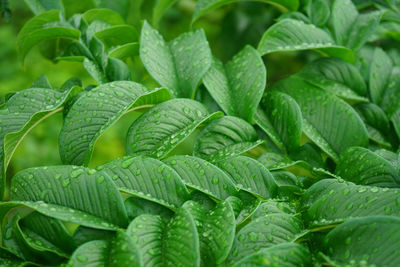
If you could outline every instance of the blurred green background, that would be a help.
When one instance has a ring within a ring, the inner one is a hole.
[[[48,42],[40,44],[31,51],[26,58],[24,64],[20,61],[16,48],[16,39],[19,31],[26,21],[34,16],[23,0],[10,0],[11,17],[9,22],[0,17],[0,97],[29,87],[40,75],[46,75],[53,87],[59,87],[69,78],[76,77],[81,79],[84,87],[96,83],[83,68],[81,63],[71,62],[56,62],[51,60],[54,56],[54,43]],[[273,6],[255,2],[244,2],[225,6],[209,13],[194,24],[193,29],[201,28],[205,30],[212,51],[215,56],[226,62],[247,44],[256,47],[262,35],[265,31],[281,13]],[[16,151],[7,172],[8,177],[12,177],[19,170],[34,166],[54,165],[61,164],[58,149],[58,136],[62,123],[62,114],[58,114],[44,121],[29,133]],[[121,156],[125,154],[125,134],[130,124],[141,113],[131,112],[125,116],[105,133],[96,144],[94,155],[91,162],[92,167]],[[159,30],[166,40],[170,40],[182,33],[191,29],[190,23],[195,4],[194,0],[180,0],[165,15],[160,23]],[[316,55],[311,52],[275,54],[264,57],[268,73],[268,84],[300,70],[303,65]],[[140,29],[142,19],[150,19],[154,0],[144,0],[140,10],[137,9],[138,0],[132,0],[130,9],[126,17],[126,22]],[[131,70],[133,80],[142,83],[150,88],[158,86],[146,72],[141,64],[139,57],[128,58],[127,63]],[[67,17],[94,7],[91,0],[64,0]]]

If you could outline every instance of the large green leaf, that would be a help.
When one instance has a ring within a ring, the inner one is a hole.
[[[298,148],[300,145],[300,140],[302,132],[302,116],[300,108],[296,101],[288,95],[277,91],[268,91],[264,97],[262,103],[262,108],[258,109],[255,118],[256,124],[267,133],[277,146],[284,150],[292,150]]]
[[[140,116],[130,127],[127,134],[126,152],[130,155],[145,155],[160,158],[164,157],[180,143],[184,141],[199,125],[222,115],[220,112],[209,114],[206,108],[200,103],[196,101],[188,99],[174,99],[155,106]]]
[[[338,226],[327,234],[324,240],[324,246],[323,248],[327,255],[339,265],[346,265],[350,264],[354,266],[398,266],[400,263],[399,251],[400,227],[400,219],[388,216],[373,216],[364,218],[354,219],[344,223]]]
[[[262,143],[264,141],[257,140],[258,136],[254,128],[245,121],[239,118],[230,116],[227,116],[220,118],[213,121],[209,124],[200,132],[195,141],[194,150],[194,155],[205,159],[212,162],[220,160],[229,157],[241,154],[252,149]]]
[[[377,186],[382,187],[393,187],[398,188],[400,184],[400,178],[395,168],[386,160],[368,149],[359,147],[352,147],[342,153],[336,167],[335,173],[344,179],[352,182],[356,184]]]
[[[336,161],[338,160],[338,156],[347,148],[353,146],[366,146],[368,143],[368,134],[365,126],[361,119],[351,106],[342,100],[331,94],[304,82],[300,78],[292,77],[274,84],[274,88],[288,94],[296,100],[302,110],[303,120],[303,132],[324,151]]]
[[[199,204],[193,201],[189,201],[184,204],[184,206],[192,215],[196,223],[197,229],[200,239],[200,251],[202,263],[207,266],[216,266],[224,262],[232,246],[235,235],[236,226],[234,212],[229,202],[225,201],[218,203],[214,209],[207,211]]]
[[[377,28],[382,14],[380,11],[359,14],[355,6],[351,0],[335,0],[332,6],[332,22],[334,34],[338,44],[348,47],[354,50],[360,49],[369,39],[373,35]]]
[[[238,116],[252,123],[254,114],[263,94],[266,83],[266,69],[261,57],[257,51],[250,46],[247,46],[232,58],[233,59],[224,65],[215,57],[211,66],[202,81],[213,98],[224,111],[227,115]]]
[[[23,60],[31,48],[41,42],[45,40],[56,38],[62,38],[79,39],[80,35],[80,31],[71,27],[68,23],[61,21],[60,10],[49,10],[51,11],[44,12],[34,17],[27,22],[20,31],[17,38],[17,42],[18,50],[22,59]]]
[[[60,155],[64,163],[80,165],[88,165],[92,154],[93,148],[97,139],[125,113],[131,109],[158,103],[166,100],[171,97],[167,89],[158,89],[151,91],[139,84],[133,82],[123,81],[118,81],[101,85],[82,95],[73,105],[69,110],[60,133],[59,142]]]
[[[200,191],[218,200],[222,200],[236,193],[235,185],[234,185],[229,177],[220,169],[214,165],[206,161],[199,158],[190,156],[178,155],[166,159],[163,161],[176,171],[187,186]]]
[[[232,179],[238,188],[253,194],[259,197],[266,199],[272,198],[276,196],[277,187],[273,177],[266,167],[265,167],[258,161],[248,157],[242,156],[233,157],[227,158],[218,162],[217,165],[229,175]]]
[[[336,224],[351,218],[378,215],[385,215],[400,216],[400,197],[400,189],[393,189],[374,187],[370,186],[356,185],[352,183],[334,179],[323,179],[312,186],[303,194],[303,207],[306,211],[304,217],[306,222],[313,226],[332,224]]]
[[[246,1],[253,1],[251,0],[199,0],[196,4],[195,9],[193,14],[192,23],[208,12],[222,6],[233,3],[237,2]],[[268,3],[277,7],[281,10],[286,12],[289,11],[295,11],[297,10],[299,5],[299,1],[297,0],[258,0],[259,2]],[[257,0],[252,0],[255,1]]]
[[[153,215],[142,215],[133,220],[126,231],[134,240],[141,251],[142,256],[143,266],[175,266],[179,267],[200,266],[200,249],[198,233],[196,229],[196,225],[194,219],[186,208],[180,208],[172,219],[168,222],[164,222],[159,216]]]
[[[141,254],[132,238],[126,233],[121,231],[117,231],[116,236],[112,239],[108,241],[102,240],[97,240],[88,242],[79,247],[72,255],[67,265],[68,267],[101,266],[120,266],[124,267],[133,266],[141,266]]]
[[[385,94],[385,91],[390,81],[392,68],[393,63],[387,54],[380,48],[375,48],[373,55],[371,64],[370,69],[369,84],[370,82],[370,96],[372,101],[379,106],[382,102],[383,98]]]
[[[1,147],[0,152],[0,158],[1,162],[0,171],[0,198],[3,198],[6,180],[6,169],[16,148],[29,131],[42,121],[54,114],[62,110],[62,105],[70,98],[72,94],[76,92],[78,88],[74,87],[66,92],[59,92],[55,90],[44,88],[32,88],[21,91],[14,94],[0,111],[0,143]]]
[[[284,19],[269,27],[268,29],[264,34],[258,46],[258,51],[263,55],[274,52],[285,51],[294,51],[301,50],[316,49],[326,54],[343,59],[343,60],[352,62],[354,56],[352,51],[342,46],[336,44],[330,35],[323,30],[318,28],[311,24],[306,24],[300,20],[288,19]]]
[[[68,166],[50,166],[23,170],[13,177],[12,182],[10,198],[11,202],[4,202],[1,206],[1,219],[13,207],[21,206],[26,206],[38,211],[38,212],[51,217],[91,227],[102,229],[114,229],[118,226],[123,227],[128,224],[126,212],[120,195],[115,185],[109,177],[101,175],[94,170],[87,169],[82,167]]]
[[[174,170],[164,163],[156,159],[140,156],[136,157],[125,157],[111,161],[98,167],[99,173],[104,175],[110,177],[121,191],[158,203],[174,210],[185,202],[189,196],[185,186],[178,174]]]
[[[302,228],[301,221],[292,215],[281,213],[274,213],[276,214],[271,214],[260,217],[252,221],[241,229],[237,234],[229,257],[227,261],[230,265],[246,256],[256,253],[261,249],[271,247],[280,243],[293,242],[299,237],[302,232]]]
[[[212,59],[211,53],[204,31],[200,30],[193,32],[185,33],[168,43],[165,42],[161,35],[146,22],[145,22],[142,29],[140,47],[140,56],[145,67],[157,82],[163,86],[168,88],[175,97],[180,97],[193,98],[200,80],[210,67]]]
[[[283,266],[288,267],[309,266],[313,266],[311,261],[312,257],[308,249],[302,245],[295,243],[283,243],[267,248],[263,249],[258,252],[245,257],[233,265],[235,267],[240,267],[267,266]]]

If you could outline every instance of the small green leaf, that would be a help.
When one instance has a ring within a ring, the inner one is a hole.
[[[194,98],[197,87],[201,79],[210,67],[212,59],[211,53],[204,31],[200,30],[183,34],[170,42],[166,43],[161,35],[146,22],[145,22],[142,29],[140,47],[140,56],[145,67],[155,80],[163,86],[168,88],[175,97],[179,97]]]
[[[224,66],[218,59],[214,59],[211,67],[203,78],[203,82],[209,92],[213,98],[224,111],[227,115],[238,116],[252,123],[254,114],[263,94],[266,83],[266,69],[261,57],[257,51],[250,46],[247,46],[237,54]]]
[[[236,226],[234,213],[232,207],[228,201],[219,202],[214,209],[207,211],[199,204],[193,201],[189,201],[185,203],[183,207],[187,209],[192,215],[196,224],[199,237],[200,237],[200,252],[203,265],[212,266],[223,263],[227,257],[232,246],[235,233]]]
[[[106,8],[100,8],[96,9],[91,9],[82,14],[82,18],[88,23],[86,24],[91,24],[96,21],[101,21],[106,23],[109,25],[117,25],[126,24],[121,16],[121,15],[114,11],[110,9]]]
[[[198,126],[222,115],[220,112],[209,114],[206,108],[200,103],[196,101],[188,99],[173,99],[153,107],[139,117],[130,127],[127,134],[126,150],[128,155],[144,155],[159,158],[163,158],[170,152],[180,143],[184,141]]]
[[[209,124],[200,132],[195,141],[194,150],[194,155],[202,158],[211,162],[214,162],[226,158],[242,154],[263,143],[263,140],[257,140],[258,136],[254,128],[245,121],[239,118],[230,116],[226,116],[221,118],[220,118],[213,121]]]
[[[328,55],[340,58],[351,63],[354,59],[353,52],[347,48],[336,44],[330,35],[323,30],[318,28],[311,24],[306,24],[302,21],[291,19],[284,19],[269,27],[268,29],[264,34],[258,46],[258,51],[263,55],[274,52],[285,51],[296,51],[301,50],[316,49]]]
[[[400,178],[396,170],[388,161],[367,149],[359,147],[351,147],[341,154],[340,159],[336,167],[335,174],[336,174],[346,180],[361,185],[369,185],[383,187],[399,187],[400,183]]]
[[[174,169],[178,173],[185,184],[190,187],[200,191],[216,199],[221,200],[225,199],[230,196],[235,194],[236,192],[235,186],[230,178],[220,169],[214,165],[202,159],[190,156],[178,155],[165,159],[164,162]]]
[[[136,157],[125,157],[111,161],[98,167],[99,173],[111,178],[119,189],[119,190],[132,195],[152,201],[167,207],[173,210],[180,206],[188,199],[189,195],[184,184],[179,176],[172,168],[160,161],[155,159],[141,156]]]
[[[264,249],[263,249],[258,252],[245,257],[233,265],[235,267],[239,267],[266,266],[285,266],[289,267],[304,266],[311,266],[313,265],[311,261],[312,257],[310,252],[307,248],[300,244],[294,243],[283,243]]]
[[[277,91],[268,91],[264,97],[261,105],[262,109],[257,110],[255,121],[258,126],[266,132],[276,145],[284,150],[288,150],[290,151],[299,147],[300,145],[300,140],[302,132],[302,116],[300,108],[296,101],[288,95]]]
[[[308,16],[313,24],[319,27],[321,27],[325,25],[328,20],[330,16],[330,1],[322,0],[308,0],[305,7]]]
[[[399,266],[400,260],[398,249],[398,241],[400,238],[400,219],[395,217],[385,216],[373,216],[364,218],[354,219],[344,223],[338,226],[327,234],[324,240],[324,244],[323,248],[327,255],[339,265],[345,265],[355,263],[359,263],[366,266]]]
[[[142,215],[133,220],[128,227],[127,232],[134,240],[141,251],[142,256],[143,266],[154,266],[158,264],[165,266],[187,267],[192,266],[196,267],[200,266],[200,250],[199,239],[194,219],[186,208],[180,208],[172,219],[168,222],[164,222],[159,216],[153,215]]]
[[[368,143],[368,134],[365,126],[361,119],[351,106],[342,100],[331,94],[313,86],[295,77],[292,77],[275,83],[273,87],[293,97],[301,108],[303,117],[303,132],[334,160],[337,161],[340,154],[347,148],[353,146],[366,146]]]
[[[246,0],[199,0],[196,4],[192,19],[192,23],[197,20],[208,12],[212,10],[216,9],[220,7],[231,3],[240,2],[246,1]],[[285,12],[290,11],[295,11],[298,9],[299,5],[299,1],[297,0],[259,0],[259,1],[264,3],[268,3],[275,6],[281,10]],[[248,0],[247,1],[251,1],[252,0]]]
[[[231,157],[220,161],[216,164],[229,175],[239,189],[246,191],[264,199],[267,199],[275,197],[277,189],[277,187],[273,177],[269,171],[259,162],[251,158],[243,156],[239,156],[235,157]]]
[[[62,22],[60,16],[60,10],[51,10],[42,13],[34,17],[25,23],[23,27],[19,33],[17,39],[17,44],[19,53],[22,59],[23,60],[31,48],[41,42],[49,39],[56,38],[60,38],[79,39],[80,35],[80,31],[75,29],[71,26],[65,22]]]
[[[118,81],[101,85],[82,95],[73,105],[70,109],[65,119],[63,127],[60,132],[59,143],[60,155],[64,163],[80,165],[88,165],[92,154],[93,148],[98,138],[125,113],[134,108],[155,104],[169,99],[170,95],[167,89],[158,89],[150,91],[140,84],[126,81]]]

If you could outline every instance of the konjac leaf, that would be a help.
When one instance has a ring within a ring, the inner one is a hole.
[[[59,92],[55,90],[44,88],[32,88],[17,92],[9,99],[4,108],[0,110],[0,143],[1,147],[0,152],[0,158],[1,162],[0,169],[0,198],[3,198],[5,184],[6,182],[6,171],[14,152],[18,145],[29,131],[42,121],[54,114],[62,110],[62,105],[79,89],[75,87],[65,92]]]
[[[153,266],[157,265],[168,266],[176,266],[180,267],[187,266],[200,266],[200,252],[199,237],[196,228],[195,222],[188,210],[184,208],[180,208],[172,219],[168,222],[164,222],[159,216],[153,215],[142,215],[133,220],[128,227],[127,232],[134,240],[141,251],[143,266]]]
[[[239,189],[246,191],[264,199],[267,199],[275,197],[277,189],[277,187],[273,177],[266,167],[265,167],[258,161],[248,157],[242,156],[235,157],[231,157],[217,162],[217,165],[229,175]]]
[[[379,215],[383,215],[400,216],[399,204],[400,202],[399,193],[400,195],[400,189],[382,188],[370,186],[358,185],[341,180],[333,179],[323,179],[310,187],[303,195],[303,207],[306,211],[304,215],[305,221],[313,227],[321,225],[336,224],[352,218]]]
[[[92,154],[93,148],[98,138],[124,114],[130,109],[141,106],[155,104],[169,99],[170,95],[167,89],[158,89],[150,91],[140,84],[127,81],[118,81],[104,84],[103,84],[82,95],[73,105],[69,110],[60,133],[59,142],[60,155],[63,162],[66,163],[80,165],[88,165]]]
[[[90,241],[82,245],[77,249],[76,249],[67,265],[71,267],[74,266],[102,266],[106,267],[111,265],[114,266],[141,266],[141,256],[140,252],[132,238],[126,233],[118,230],[115,237],[109,241],[101,240]]]
[[[185,186],[178,174],[172,169],[172,168],[160,161],[155,159],[141,156],[136,157],[126,157],[117,159],[109,162],[98,167],[99,172],[110,177],[119,189],[119,190],[132,195],[152,201],[167,207],[173,210],[180,206],[188,199],[189,195]]]
[[[239,267],[266,266],[284,266],[288,267],[307,266],[311,266],[312,264],[311,260],[312,258],[310,251],[304,246],[300,244],[294,243],[283,243],[267,248],[260,250],[260,251],[245,257],[233,265],[235,267]]]
[[[232,58],[233,59],[224,65],[219,60],[214,58],[213,63],[203,79],[203,83],[213,98],[224,111],[228,115],[240,117],[252,123],[254,114],[263,94],[266,83],[266,69],[261,57],[257,51],[250,46],[247,46]]]
[[[245,121],[239,118],[230,116],[226,116],[215,120],[210,123],[200,132],[195,141],[194,150],[194,155],[209,161],[214,162],[229,157],[236,156],[248,151],[262,143],[262,140],[257,140],[258,136],[254,128]]]
[[[235,194],[236,192],[235,186],[230,178],[220,169],[214,165],[206,161],[196,157],[181,155],[170,157],[164,160],[162,160],[176,171],[187,186],[200,191],[216,199],[221,200],[225,199],[230,196]]]
[[[350,263],[354,265],[358,264],[368,266],[374,265],[379,266],[396,266],[400,264],[400,259],[398,249],[398,241],[400,238],[400,219],[396,217],[386,216],[372,216],[370,217],[355,219],[348,221],[338,226],[328,233],[324,239],[324,244],[323,249],[326,254],[339,265],[346,265]]]
[[[268,29],[264,34],[258,46],[258,51],[263,55],[274,52],[285,51],[294,51],[301,50],[316,49],[324,53],[344,60],[352,63],[354,55],[352,51],[342,46],[336,44],[330,35],[323,30],[318,28],[311,24],[306,24],[302,21],[291,19],[284,19],[269,27]]]
[[[3,209],[7,208],[7,204],[10,203],[10,208],[14,203],[30,207],[45,215],[62,220],[65,220],[90,227],[101,229],[112,229],[118,226],[123,227],[127,225],[127,215],[120,195],[115,185],[109,177],[99,174],[94,170],[86,169],[82,167],[66,166],[50,166],[23,170],[13,177],[12,182],[10,197],[11,202],[4,202]]]
[[[284,150],[293,150],[300,146],[300,140],[302,132],[302,117],[300,108],[296,101],[288,95],[277,91],[268,91],[264,97],[261,106],[262,108],[258,109],[255,118],[256,124],[267,133],[277,146]]]
[[[234,212],[229,202],[225,201],[219,202],[214,209],[207,211],[199,204],[193,201],[189,201],[184,204],[184,206],[192,215],[196,223],[197,229],[200,239],[200,252],[202,261],[204,265],[212,266],[223,263],[228,255],[232,245],[235,234],[236,225]]]
[[[228,4],[238,2],[245,1],[247,0],[199,0],[196,4],[195,9],[193,14],[192,23],[208,12],[217,8]],[[287,12],[288,11],[295,11],[297,10],[299,5],[299,1],[297,0],[280,0],[282,1],[274,0],[260,0],[260,2],[268,3],[277,7],[283,11]],[[252,0],[248,0],[246,1],[250,1]]]
[[[204,31],[200,30],[193,32],[185,33],[168,43],[166,43],[161,35],[146,22],[145,22],[142,29],[140,47],[140,56],[145,67],[153,78],[161,85],[168,88],[175,97],[194,98],[197,87],[201,79],[210,67],[212,58],[211,53]]]
[[[274,88],[287,94],[294,98],[302,110],[303,120],[303,131],[308,137],[334,160],[337,161],[340,154],[347,148],[353,146],[366,146],[368,143],[368,136],[366,128],[364,124],[359,116],[352,107],[342,100],[331,94],[304,82],[296,77],[291,77],[274,84]]]
[[[19,53],[23,61],[26,55],[32,47],[45,40],[56,38],[62,38],[79,39],[80,35],[80,31],[74,28],[65,22],[61,21],[60,14],[60,10],[49,10],[51,11],[44,12],[34,17],[27,22],[20,31],[17,38],[17,44]]]
[[[209,114],[206,108],[200,103],[196,101],[188,99],[174,99],[153,107],[139,117],[130,127],[127,134],[126,152],[130,155],[143,155],[160,158],[164,157],[176,147],[180,143],[184,141],[199,125],[222,115],[220,112]]]
[[[335,173],[346,180],[357,184],[384,187],[399,187],[400,183],[400,178],[396,169],[386,160],[368,149],[359,147],[352,147],[342,153],[336,167]]]
[[[260,217],[252,221],[241,229],[236,235],[232,249],[227,262],[232,264],[246,256],[256,253],[261,249],[271,247],[280,243],[293,242],[299,237],[302,232],[302,226],[300,220],[292,215],[276,213],[275,214],[271,214]]]

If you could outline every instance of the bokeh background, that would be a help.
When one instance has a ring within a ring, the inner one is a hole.
[[[52,60],[57,52],[56,42],[45,42],[35,47],[28,55],[23,65],[16,50],[16,39],[19,31],[26,21],[34,16],[23,0],[10,0],[9,5],[12,14],[9,19],[0,16],[0,96],[1,102],[9,94],[29,87],[38,78],[42,75],[46,75],[53,87],[59,87],[69,78],[76,77],[82,80],[83,86],[96,85],[95,81],[89,76],[80,63],[72,62],[57,62]],[[256,47],[266,29],[274,22],[281,12],[272,6],[255,2],[243,2],[225,6],[209,13],[194,24],[192,29],[204,28],[212,51],[215,56],[226,62],[247,44]],[[6,175],[11,178],[19,170],[34,166],[55,165],[61,164],[58,149],[58,135],[62,125],[62,114],[58,114],[47,119],[30,132],[17,149],[13,157]],[[97,142],[92,160],[90,165],[93,167],[125,154],[125,134],[131,122],[141,114],[131,112],[112,127]],[[316,55],[312,52],[305,51],[298,53],[275,53],[264,58],[268,73],[268,84],[299,71],[305,63],[313,59]],[[166,40],[170,40],[182,33],[191,29],[191,19],[195,4],[195,0],[179,0],[163,17],[159,25],[159,30]],[[154,0],[144,0],[139,11],[137,7],[140,0],[131,0],[130,10],[126,10],[125,16],[127,24],[134,25],[139,31],[142,19],[150,19]],[[126,59],[134,81],[142,83],[150,88],[158,86],[146,72],[141,64],[139,56]],[[64,0],[67,18],[76,13],[81,13],[95,6],[91,0]],[[179,149],[186,150],[184,146]]]

